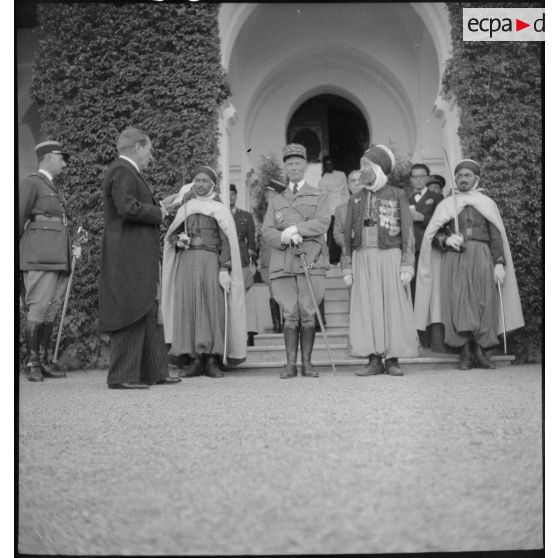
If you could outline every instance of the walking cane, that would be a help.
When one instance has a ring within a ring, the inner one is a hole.
[[[506,327],[504,311],[504,307],[500,283],[497,281],[498,292],[499,294],[500,308],[503,327],[503,334],[504,350],[504,354],[507,355],[507,348],[506,331]]]
[[[223,365],[227,367],[228,361],[227,355],[228,345],[228,291],[224,289],[225,312],[225,329],[224,336]]]
[[[71,270],[66,290],[62,313],[60,321],[56,344],[52,362],[56,365],[57,361],[58,352],[61,339],[64,320],[67,310],[68,304],[77,258],[73,255],[71,263]],[[77,240],[73,243],[80,246],[88,241],[88,232],[80,226],[77,232]]]
[[[336,371],[334,362],[330,352],[330,349],[327,337],[325,326],[322,319],[318,304],[316,300],[308,270],[311,266],[307,265],[306,256],[300,247],[295,247],[295,254],[299,255],[307,282],[309,290],[313,303],[317,318],[321,328],[324,338],[329,359],[331,364],[332,370],[335,374]]]

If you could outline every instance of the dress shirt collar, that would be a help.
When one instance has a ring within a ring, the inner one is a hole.
[[[136,170],[140,173],[140,170],[136,162],[131,159],[130,158],[123,155],[119,155],[119,157],[125,160],[134,166]]]
[[[426,185],[420,192],[421,193],[415,193],[414,196],[415,201],[420,201],[420,200],[426,192],[428,189]]]
[[[304,180],[302,180],[296,183],[297,185],[298,190],[296,191],[300,191],[304,183]],[[293,192],[294,187],[295,183],[291,182],[289,182],[289,186],[288,186],[291,192]]]
[[[52,182],[53,182],[53,177],[49,172],[44,169],[39,169],[38,172],[41,173],[46,176],[49,181]]]

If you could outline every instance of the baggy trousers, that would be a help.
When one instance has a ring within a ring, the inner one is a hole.
[[[168,377],[167,351],[164,340],[164,333],[163,326],[157,321],[158,309],[158,304],[156,300],[149,312],[144,316],[130,325],[110,333],[110,363],[107,380],[107,384],[134,382],[141,382],[152,384],[161,379]]]

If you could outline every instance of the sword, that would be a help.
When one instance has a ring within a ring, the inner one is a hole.
[[[501,286],[499,282],[497,282],[498,291],[499,295],[500,307],[502,321],[503,327],[503,335],[504,349],[504,353],[506,356],[507,352],[506,328],[506,327],[504,311],[503,298],[502,297]]]
[[[336,371],[334,362],[330,352],[330,349],[327,337],[325,326],[322,319],[318,304],[316,300],[308,270],[311,267],[307,263],[305,254],[300,247],[295,247],[295,254],[299,255],[307,282],[309,290],[313,303],[316,315],[318,319],[325,342],[328,355],[331,364],[332,370],[335,374]]]
[[[66,290],[62,313],[60,320],[59,328],[52,363],[57,364],[57,359],[64,321],[67,310],[73,278],[77,261],[77,258],[73,255],[71,263],[71,270]],[[74,244],[76,244],[80,246],[88,241],[88,232],[80,226],[77,232],[77,238]]]
[[[456,234],[460,235],[463,240],[463,237],[460,232],[459,227],[458,217],[457,204],[455,190],[455,182],[448,156],[445,147],[443,149],[447,165],[449,169],[449,173],[451,176],[451,188],[452,196],[454,203],[454,208],[455,212],[454,219],[454,226]],[[465,247],[462,244],[459,251],[461,252],[464,251]]]
[[[227,357],[228,343],[228,292],[224,289],[225,312],[225,329],[224,336],[223,365],[227,367],[228,361]]]

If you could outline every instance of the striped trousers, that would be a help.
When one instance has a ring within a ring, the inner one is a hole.
[[[143,382],[151,385],[161,379],[168,377],[167,349],[164,340],[163,326],[159,324],[157,319],[158,309],[158,302],[156,301],[148,313],[140,319],[128,326],[110,333],[110,362],[107,380],[108,384],[131,382]]]

